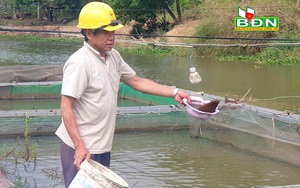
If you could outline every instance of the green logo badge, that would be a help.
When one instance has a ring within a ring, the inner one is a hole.
[[[246,10],[244,10],[239,7],[238,8],[238,16],[234,18],[234,30],[237,31],[279,31],[279,27],[280,25],[279,21],[279,17],[256,17],[255,14],[255,10],[249,7],[246,7]]]

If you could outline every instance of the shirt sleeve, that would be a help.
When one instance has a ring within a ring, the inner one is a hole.
[[[121,69],[122,71],[121,77],[121,81],[123,81],[131,78],[136,75],[136,72],[125,62],[124,62]]]
[[[122,57],[119,52],[114,49],[113,51],[116,55],[117,57],[117,61],[120,62],[120,81],[123,81],[131,78],[136,75],[136,72],[126,63]]]
[[[88,77],[86,69],[82,63],[73,59],[69,59],[66,63],[63,69],[63,78],[61,94],[64,95],[73,97],[77,99],[81,97],[87,86],[88,81]]]

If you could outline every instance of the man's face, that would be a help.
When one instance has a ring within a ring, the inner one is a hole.
[[[114,45],[115,39],[115,32],[113,31],[100,30],[95,33],[92,33],[92,31],[88,31],[87,34],[88,39],[89,39],[88,43],[95,49],[101,53],[101,55],[107,51],[113,50],[112,49]]]

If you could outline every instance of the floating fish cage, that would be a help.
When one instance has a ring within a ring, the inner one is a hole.
[[[126,99],[138,102],[143,105],[139,106],[117,107],[116,132],[121,131],[162,130],[189,129],[189,121],[184,108],[175,107],[179,104],[174,99],[166,97],[159,97],[138,92],[124,84],[120,83],[119,96],[119,100]],[[61,123],[61,115],[59,109],[38,109],[34,110],[4,110],[0,111],[0,123],[1,135],[11,136],[23,134],[25,119],[29,120],[29,130],[31,135],[53,135],[55,131]],[[29,83],[16,83],[2,84],[0,91],[2,99],[16,100],[19,99],[51,99],[60,97],[61,82],[40,82],[35,84],[31,82]],[[47,92],[51,90],[53,92]]]
[[[19,83],[15,82],[11,83],[0,83],[0,99],[4,100],[8,100],[29,99],[51,99],[60,98],[61,94],[60,95],[61,87],[61,81],[50,81],[46,82],[29,82]]]
[[[170,98],[150,95],[139,92],[126,85],[121,82],[118,94],[120,100],[125,99],[139,102],[143,104],[139,106],[118,107],[116,123],[116,132],[120,131],[172,131],[178,129],[189,129],[191,137],[196,137],[207,139],[227,145],[262,156],[300,166],[300,137],[299,133],[300,115],[244,104],[227,104],[222,97],[205,94],[198,95],[192,91],[185,91],[192,95],[204,98],[206,100],[216,99],[221,101],[218,107],[219,111],[208,119],[204,120],[194,118],[189,116],[184,106],[180,106],[174,99]],[[31,135],[53,135],[55,131],[61,122],[61,117],[59,109],[42,109],[38,110],[5,110],[0,111],[0,125],[1,135],[19,135],[23,133],[26,118],[29,119],[29,128]],[[37,83],[18,83],[2,84],[0,87],[0,99],[18,99],[30,98],[34,99],[41,98],[47,99],[60,97],[61,82],[41,82]]]
[[[276,160],[300,166],[300,115],[292,114],[264,108],[243,104],[226,106],[226,104],[220,108],[220,112],[206,121],[199,121],[195,119],[191,121],[190,128],[191,136],[205,138],[211,140],[245,151]]]

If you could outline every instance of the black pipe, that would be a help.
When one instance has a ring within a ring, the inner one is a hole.
[[[238,38],[229,37],[209,36],[170,36],[160,35],[142,34],[143,35],[137,34],[117,34],[115,35],[124,36],[144,37],[151,37],[156,38],[154,37],[159,37],[164,38],[162,37],[169,38],[185,38],[204,39],[223,40],[247,40],[266,41],[287,41],[291,42],[295,41],[300,41],[300,39],[288,39],[268,38],[242,38],[244,37]],[[19,32],[23,32],[42,33],[47,33],[66,34],[80,34],[80,32],[65,31],[45,30],[41,30],[23,29],[5,28],[1,28],[0,26],[0,31]]]

